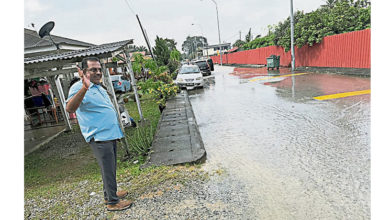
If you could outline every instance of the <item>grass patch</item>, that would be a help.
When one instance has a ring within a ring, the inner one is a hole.
[[[26,196],[44,194],[50,191],[52,192],[56,192],[55,187],[58,183],[65,182],[73,182],[81,179],[90,178],[90,179],[97,178],[96,174],[99,170],[98,166],[95,161],[90,148],[81,135],[78,126],[74,125],[73,130],[67,133],[63,133],[48,143],[40,149],[25,157],[24,164],[24,179]]]
[[[63,133],[48,143],[39,150],[25,157],[24,171],[25,191],[25,218],[38,219],[56,219],[60,218],[71,219],[81,219],[93,216],[97,217],[103,215],[109,218],[113,214],[106,212],[103,204],[102,185],[100,171],[90,147],[85,141],[80,132],[78,125],[75,125],[71,132]],[[168,166],[152,167],[140,171],[140,166],[146,161],[147,147],[140,150],[131,150],[131,160],[121,161],[126,152],[118,147],[117,176],[117,181],[121,184],[120,188],[130,191],[128,198],[137,200],[162,195],[165,190],[178,190],[189,181],[196,179],[208,179],[207,174],[200,169],[200,165]],[[151,142],[150,137],[154,136],[160,116],[158,105],[147,94],[141,98],[141,104],[143,115],[148,121],[146,126],[138,128],[126,128],[125,133],[129,143],[137,141],[146,146],[150,146]],[[125,106],[130,114],[137,122],[139,118],[136,102],[128,102]],[[147,140],[142,139],[146,132],[149,136]],[[91,196],[92,192],[96,193]]]
[[[133,119],[138,122],[136,128],[130,127],[125,129],[125,135],[129,144],[129,150],[131,155],[132,161],[138,160],[139,162],[143,162],[148,151],[151,146],[156,129],[161,115],[158,106],[154,100],[151,95],[147,94],[142,96],[140,100],[142,113],[145,121],[140,121],[140,117],[137,106],[136,102],[129,102],[124,105]],[[119,154],[122,156],[124,154]]]

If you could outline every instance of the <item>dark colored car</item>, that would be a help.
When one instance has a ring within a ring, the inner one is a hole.
[[[211,70],[209,65],[207,61],[203,60],[198,60],[200,61],[195,61],[195,63],[199,68],[201,71],[203,76],[210,75],[211,75]]]
[[[214,66],[213,62],[211,58],[210,57],[207,61],[208,65],[209,64],[211,72],[212,71],[214,71]]]

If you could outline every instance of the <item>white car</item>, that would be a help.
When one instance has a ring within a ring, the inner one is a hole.
[[[203,88],[204,84],[204,82],[202,74],[198,66],[196,65],[183,65],[180,69],[175,82],[180,88],[193,89],[197,87]]]

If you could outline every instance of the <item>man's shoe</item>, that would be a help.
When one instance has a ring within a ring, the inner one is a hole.
[[[117,193],[116,193],[118,198],[121,199],[125,198],[128,194],[128,191],[123,190],[121,191],[117,191]],[[108,201],[106,200],[104,200],[104,204],[106,204],[107,206]]]
[[[131,207],[132,203],[132,201],[125,200],[121,200],[116,204],[110,205],[109,203],[107,206],[107,210],[110,211],[119,211],[127,209]]]

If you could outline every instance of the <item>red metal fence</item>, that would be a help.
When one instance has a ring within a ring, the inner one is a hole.
[[[337,67],[360,68],[370,68],[370,40],[371,34],[370,29],[329,36],[323,38],[322,42],[311,46],[305,45],[300,48],[295,47],[296,66],[325,67]],[[266,47],[243,51],[223,55],[223,63],[228,64],[266,64],[266,58],[273,54],[280,56],[280,66],[287,66],[291,65],[291,52],[284,52],[283,47],[275,46]],[[221,57],[217,56],[212,56],[213,63],[219,63]]]

